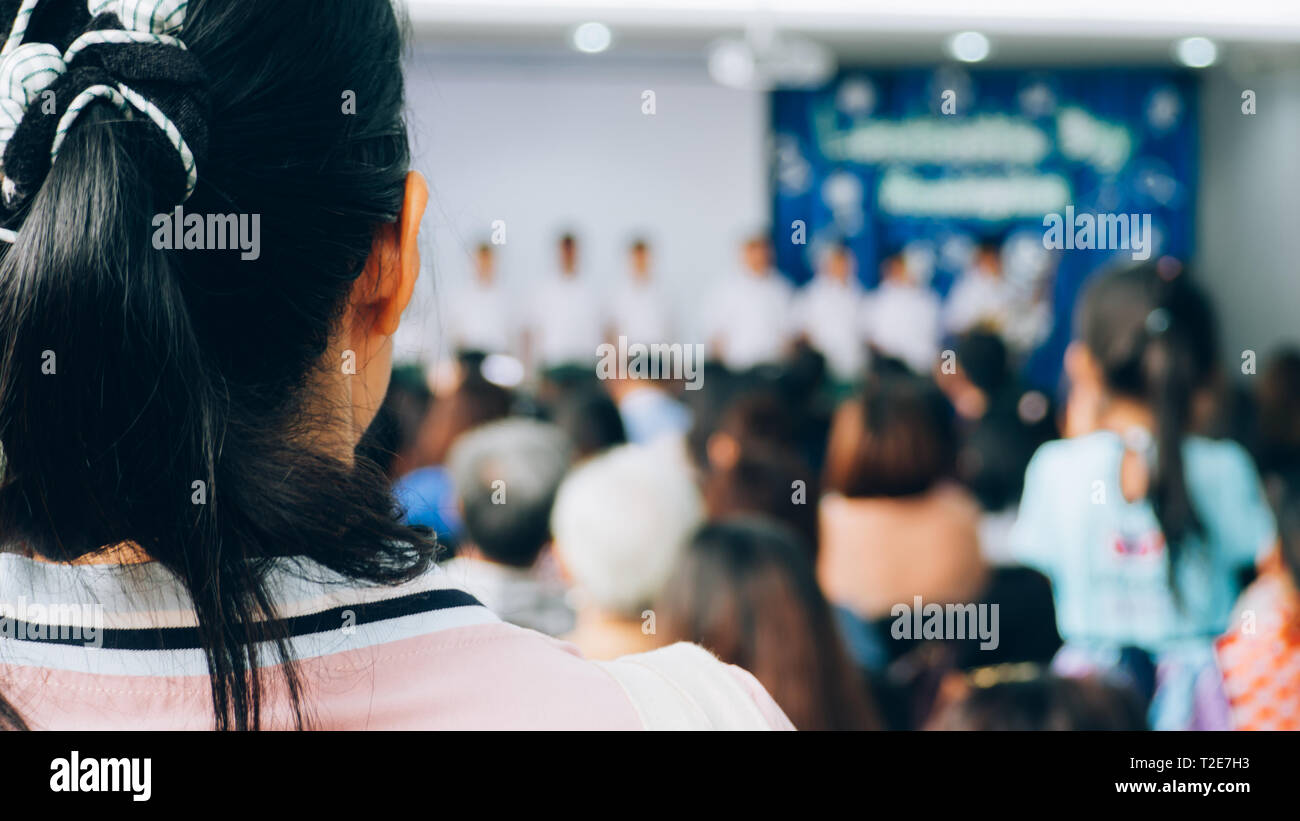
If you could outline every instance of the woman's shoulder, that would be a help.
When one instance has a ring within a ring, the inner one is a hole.
[[[1084,463],[1116,458],[1123,450],[1122,442],[1117,435],[1109,431],[1096,431],[1082,435],[1057,439],[1046,442],[1039,446],[1031,460],[1030,469],[1053,470],[1071,467]]]
[[[1257,474],[1252,457],[1240,443],[1230,439],[1215,439],[1199,436],[1191,436],[1185,440],[1183,449],[1188,470],[1209,475],[1220,480],[1227,478],[1256,480]]]
[[[739,728],[760,723],[765,727],[781,727],[785,717],[749,674],[721,663],[703,649],[685,644],[608,663],[590,661],[568,642],[502,621],[457,586],[444,570],[436,566],[406,587],[411,591],[433,591],[448,599],[449,609],[427,610],[405,631],[397,622],[363,637],[357,632],[351,653],[327,660],[335,683],[342,670],[375,671],[370,699],[389,699],[397,708],[389,723],[377,719],[372,700],[367,704],[364,727],[382,726],[475,729],[655,729],[664,721],[676,726],[695,725],[702,718],[720,728]],[[348,708],[345,698],[339,717],[343,726],[357,726],[360,711]]]
[[[742,668],[726,664],[698,645],[682,642],[649,652],[624,657],[611,662],[596,663],[618,682],[634,705],[645,729],[655,730],[793,730],[793,726],[780,708],[757,680]]]

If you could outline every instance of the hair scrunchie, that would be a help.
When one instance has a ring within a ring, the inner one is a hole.
[[[77,118],[94,102],[108,102],[129,119],[143,117],[156,127],[150,130],[176,160],[161,185],[174,202],[186,202],[198,185],[198,165],[207,152],[207,76],[179,37],[185,22],[188,0],[22,0],[13,16],[13,25],[0,53],[0,194],[0,210],[6,214],[5,223],[11,223],[48,174]],[[7,225],[0,229],[0,240],[14,242],[18,233]]]

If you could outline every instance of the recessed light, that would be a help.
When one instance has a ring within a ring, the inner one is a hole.
[[[990,44],[988,38],[979,32],[967,31],[956,34],[949,39],[948,48],[950,55],[961,62],[978,62],[987,58],[990,52]]]
[[[1217,47],[1213,41],[1205,37],[1196,36],[1183,39],[1176,44],[1175,53],[1177,58],[1183,65],[1193,68],[1204,68],[1213,64],[1217,58]]]
[[[602,52],[608,49],[612,41],[612,35],[610,30],[605,24],[597,22],[588,22],[580,25],[574,30],[572,37],[573,47],[579,51],[592,54]]]

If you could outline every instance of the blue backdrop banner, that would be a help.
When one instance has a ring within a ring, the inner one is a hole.
[[[1044,388],[1056,385],[1078,287],[1091,272],[1118,261],[1168,256],[1185,261],[1193,253],[1197,155],[1196,81],[1189,73],[1154,70],[969,71],[946,67],[891,71],[846,71],[819,90],[777,90],[772,96],[773,140],[773,238],[780,269],[799,284],[811,278],[818,248],[828,241],[845,240],[860,261],[859,276],[867,287],[875,286],[881,259],[902,252],[910,266],[942,296],[970,263],[977,244],[992,241],[1000,247],[1005,277],[1037,293],[1056,321],[1027,353],[1026,376]],[[1115,243],[1119,214],[1133,221],[1132,243]]]

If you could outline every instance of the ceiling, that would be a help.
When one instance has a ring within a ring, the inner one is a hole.
[[[1170,65],[1174,41],[1184,36],[1205,35],[1219,43],[1222,64],[1250,68],[1266,65],[1300,66],[1300,0],[1035,0],[895,0],[540,0],[406,0],[416,36],[423,46],[450,55],[572,58],[568,35],[581,22],[600,21],[612,28],[615,42],[600,59],[656,59],[703,60],[707,45],[716,38],[755,28],[801,34],[829,46],[842,62],[866,65],[930,64],[947,59],[943,44],[955,32],[974,29],[988,35],[993,46],[987,65]]]

